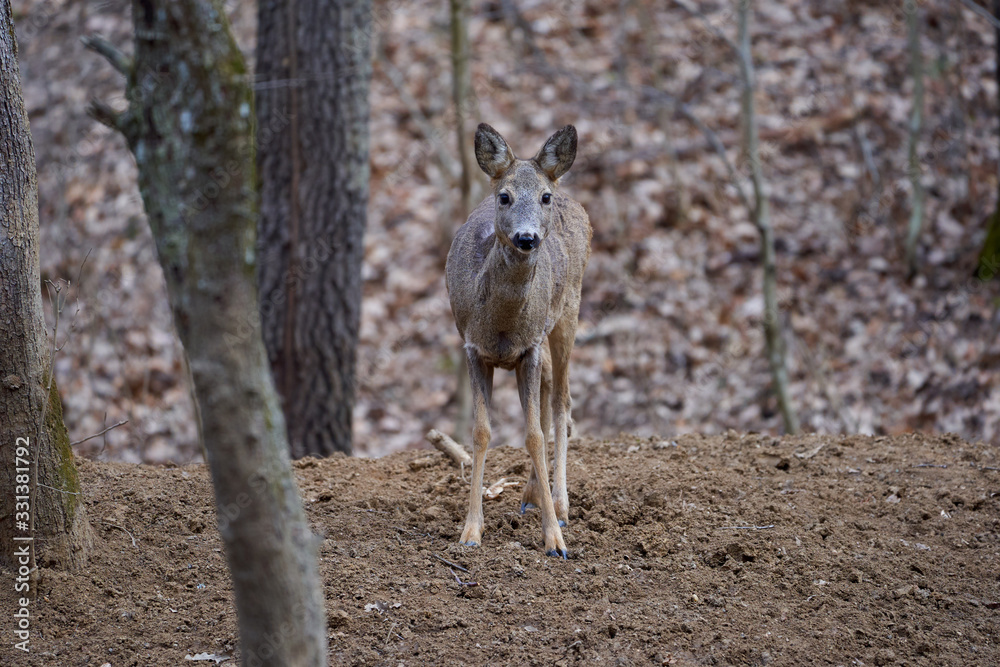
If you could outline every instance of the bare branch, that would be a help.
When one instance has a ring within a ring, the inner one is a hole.
[[[74,446],[90,440],[101,436],[114,429],[128,423],[130,420],[123,420],[113,425],[108,427],[97,433],[75,442],[71,442],[70,445]]]
[[[124,133],[124,127],[123,120],[124,114],[116,111],[106,104],[97,100],[92,100],[90,105],[87,110],[88,115],[95,120],[115,131]]]
[[[86,48],[95,52],[104,57],[117,71],[126,76],[132,72],[133,66],[133,61],[116,47],[100,35],[91,35],[80,38],[83,44]]]
[[[471,465],[472,459],[462,446],[447,435],[435,429],[431,429],[424,438],[440,451],[450,457],[453,462],[457,465]]]
[[[468,573],[470,571],[464,567],[445,559],[441,557],[436,554],[432,554],[433,557],[449,566],[464,572]]]
[[[964,5],[975,13],[989,22],[995,29],[1000,30],[1000,20],[983,7],[970,0],[958,0]],[[913,11],[917,10],[914,6]]]

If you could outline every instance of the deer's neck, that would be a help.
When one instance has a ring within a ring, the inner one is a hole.
[[[527,301],[535,292],[536,282],[540,252],[522,253],[504,244],[497,238],[487,256],[485,270],[481,276],[482,280],[479,286],[481,297],[485,296],[489,301],[522,302]]]

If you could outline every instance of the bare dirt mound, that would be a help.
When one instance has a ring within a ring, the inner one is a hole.
[[[437,452],[408,451],[380,459],[305,460],[295,465],[313,527],[325,536],[321,551],[332,664],[750,664],[983,665],[1000,663],[1000,456],[997,447],[947,436],[775,438],[731,433],[726,436],[572,442],[569,466],[571,521],[564,534],[572,555],[568,562],[543,556],[537,511],[521,517],[516,487],[487,502],[485,545],[477,550],[457,546],[468,490],[457,471]],[[80,461],[82,479],[101,545],[89,570],[80,573],[44,572],[32,623],[31,654],[3,647],[5,665],[181,665],[189,654],[237,655],[236,620],[205,467],[163,468]],[[489,452],[487,481],[526,479],[527,453],[504,447]]]

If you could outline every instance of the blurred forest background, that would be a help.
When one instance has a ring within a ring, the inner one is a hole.
[[[909,280],[903,251],[912,198],[907,147],[913,89],[903,3],[787,0],[755,3],[751,27],[764,175],[770,187],[777,250],[778,288],[793,396],[804,431],[891,434],[913,430],[946,431],[995,444],[1000,436],[1000,280],[973,277],[998,189],[998,100],[995,33],[990,24],[955,0],[917,2],[926,88],[918,156],[926,200],[916,276]],[[738,61],[720,34],[733,40],[737,27],[732,2],[684,2],[704,19],[668,0],[472,0],[470,27],[472,94],[468,102],[469,136],[480,120],[496,126],[522,158],[533,155],[553,130],[572,122],[580,133],[580,154],[562,186],[588,210],[595,232],[571,374],[576,424],[587,435],[782,430],[764,351],[759,239],[724,164],[702,131],[675,109],[678,101],[716,134],[742,175]],[[160,271],[136,184],[136,167],[123,139],[86,116],[91,97],[123,105],[121,75],[81,45],[80,37],[97,32],[121,47],[131,44],[130,2],[14,1],[24,89],[38,164],[43,278],[63,285],[56,371],[72,440],[80,440],[126,418],[129,424],[76,446],[79,453],[103,459],[183,463],[200,459],[191,397]],[[365,248],[354,448],[370,457],[420,445],[427,429],[452,430],[458,411],[455,390],[459,343],[444,285],[443,264],[453,233],[468,212],[461,210],[454,126],[448,2],[374,1],[370,206]],[[521,444],[523,427],[513,376],[498,375],[493,442]],[[254,61],[256,4],[226,2],[241,49]]]

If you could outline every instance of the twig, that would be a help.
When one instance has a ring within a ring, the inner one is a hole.
[[[445,559],[435,554],[431,554],[433,557],[449,566],[457,569],[464,572],[468,573],[470,571],[464,567],[463,567]]]
[[[38,482],[36,482],[36,486],[41,487],[47,488],[64,494],[71,495],[80,495],[80,492],[76,492],[68,491]]]
[[[95,438],[99,437],[105,434],[113,429],[128,423],[130,421],[126,419],[106,428],[99,432],[78,441],[72,442],[69,445],[74,446]]]
[[[133,68],[133,61],[116,47],[100,35],[89,35],[81,38],[82,43],[87,48],[97,53],[102,56],[119,72],[127,77]]]
[[[970,0],[958,0],[964,5],[975,13],[989,22],[995,29],[1000,30],[1000,20],[995,17],[987,10],[983,7]]]
[[[101,449],[98,453],[96,458],[100,458],[103,454],[107,447],[108,443],[108,439],[106,433],[104,434],[103,443]],[[102,427],[107,425],[106,424],[107,413],[106,410],[102,417]]]
[[[132,533],[126,529],[122,527],[102,519],[102,523],[103,523],[113,528],[116,528],[126,533],[131,539],[134,548],[138,548],[137,542]]]
[[[769,525],[759,526],[748,525],[750,526],[726,526],[720,527],[717,529],[726,530],[762,530],[774,528],[774,523]]]
[[[387,634],[386,638],[384,642],[384,647],[386,647],[387,646],[392,634],[394,629],[397,625],[397,623],[393,622]],[[397,636],[399,636],[398,634],[397,632]]]
[[[463,582],[456,573],[452,570],[450,570],[456,581],[459,585],[464,586],[478,586],[478,582]]]
[[[432,429],[425,435],[425,439],[429,442],[437,449],[451,458],[454,463],[461,467],[472,463],[472,459],[462,446],[453,440],[452,438],[436,429]]]
[[[911,468],[945,468],[949,467],[945,464],[922,463],[920,464],[916,464],[911,466]]]

